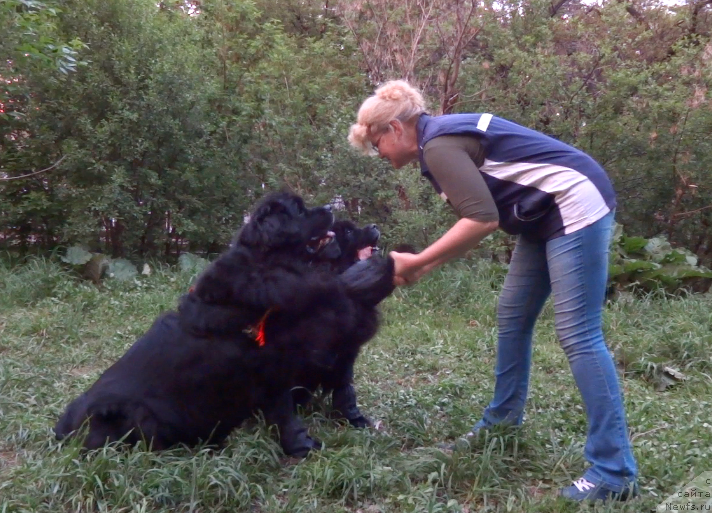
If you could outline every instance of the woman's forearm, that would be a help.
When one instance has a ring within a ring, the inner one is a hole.
[[[452,259],[463,255],[470,249],[474,248],[480,243],[482,239],[496,230],[498,226],[498,222],[479,222],[466,218],[462,218],[449,230],[439,239],[418,255],[420,265],[423,271],[427,272],[436,267],[443,264]]]

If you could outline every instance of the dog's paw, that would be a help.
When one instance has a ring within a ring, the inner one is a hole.
[[[356,392],[352,384],[349,384],[335,388],[332,394],[332,405],[334,415],[348,421],[350,425],[356,428],[365,428],[373,426],[371,421],[361,413],[357,405]]]
[[[364,429],[373,427],[372,421],[366,417],[362,415],[355,418],[349,418],[347,419],[350,425],[356,428],[360,429]]]
[[[283,447],[284,452],[289,456],[299,458],[304,458],[313,450],[323,450],[323,442],[310,436],[305,436],[300,440],[300,444],[295,444],[288,447]]]
[[[311,451],[312,450],[322,450],[324,447],[324,443],[320,440],[316,438],[310,436],[308,437],[310,444]]]
[[[375,306],[392,293],[394,289],[393,281],[394,263],[392,258],[385,258],[374,256],[358,262],[339,275],[339,279],[345,287],[350,297],[366,305]]]

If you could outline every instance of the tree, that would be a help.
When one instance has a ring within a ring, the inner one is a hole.
[[[8,129],[6,125],[13,118],[20,118],[23,114],[23,97],[27,92],[24,83],[23,75],[31,70],[47,73],[57,72],[66,75],[77,70],[78,51],[85,45],[75,37],[66,42],[57,36],[55,23],[61,11],[53,1],[43,2],[32,0],[3,0],[0,4],[0,32],[4,35],[0,42],[0,79],[4,84],[0,92],[0,121],[5,127],[5,134]]]
[[[410,81],[438,99],[437,112],[450,113],[459,96],[457,85],[465,50],[475,40],[482,28],[482,19],[479,15],[478,2],[474,0],[381,0],[366,0],[358,2],[341,2],[339,8],[344,23],[350,30],[362,54],[366,70],[372,83],[377,84],[389,78],[402,78]]]
[[[3,51],[14,56],[1,72],[11,77],[11,114],[1,118],[0,173],[14,179],[0,182],[0,222],[4,244],[44,247],[80,243],[115,254],[158,255],[171,259],[184,250],[214,252],[225,245],[251,205],[266,191],[288,186],[313,203],[335,201],[360,222],[378,222],[387,238],[427,245],[447,224],[447,211],[414,168],[394,171],[382,162],[356,155],[345,138],[360,103],[382,80],[406,77],[421,87],[432,100],[434,112],[488,111],[574,144],[598,159],[609,172],[619,196],[618,218],[630,233],[651,236],[661,232],[712,261],[712,192],[710,188],[712,113],[710,91],[712,84],[712,7],[703,0],[672,7],[654,0],[608,1],[593,6],[577,0],[513,0],[502,2],[423,0],[336,2],[253,0],[197,0],[157,3],[150,0],[57,0],[51,4],[9,0],[0,4],[9,36],[0,41]],[[17,50],[29,40],[41,54],[49,37],[55,46],[62,41],[85,41],[74,58],[87,63],[64,75],[54,60],[26,56]],[[33,30],[21,31],[19,19],[32,19]]]

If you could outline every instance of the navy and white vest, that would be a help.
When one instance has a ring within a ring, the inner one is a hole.
[[[439,195],[445,196],[424,161],[423,148],[433,138],[444,135],[472,135],[477,137],[484,148],[485,160],[480,170],[497,206],[500,226],[508,234],[520,234],[530,240],[547,240],[577,231],[602,218],[616,207],[615,193],[605,170],[592,158],[578,149],[538,132],[490,114],[456,114],[437,116],[421,115],[417,125],[421,172],[432,183]]]

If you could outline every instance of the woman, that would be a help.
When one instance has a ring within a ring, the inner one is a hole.
[[[396,268],[395,285],[412,284],[434,268],[465,253],[497,228],[519,236],[498,303],[498,342],[494,397],[468,437],[496,424],[515,425],[521,424],[528,390],[534,324],[548,296],[553,293],[556,331],[585,404],[589,430],[584,454],[591,465],[582,477],[559,491],[562,496],[576,500],[625,500],[637,494],[636,464],[628,439],[624,408],[614,363],[604,341],[602,330],[602,309],[607,278],[608,250],[616,202],[610,181],[601,166],[585,153],[550,137],[489,114],[458,114],[434,117],[426,114],[422,95],[405,81],[391,81],[378,88],[362,105],[349,135],[350,144],[365,153],[386,159],[397,169],[419,160],[422,173],[460,218],[448,232],[419,254],[391,253]]]

